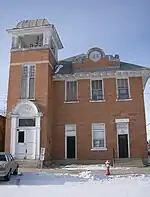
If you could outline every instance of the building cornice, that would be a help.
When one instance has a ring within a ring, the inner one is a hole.
[[[142,69],[144,70],[134,71],[112,71],[96,72],[83,72],[71,74],[58,74],[53,76],[53,80],[55,81],[72,80],[78,80],[91,79],[95,79],[100,78],[98,79],[111,78],[123,78],[136,77],[140,77],[140,75],[143,79],[143,88],[145,88],[147,80],[149,79],[150,75],[150,69]]]
[[[50,31],[51,30],[53,26],[51,25],[47,25],[49,26],[44,26],[36,27],[32,28],[34,27],[27,28],[23,28],[19,29],[20,28],[7,29],[6,31],[11,35],[15,35],[13,36],[20,35],[26,35],[24,34],[29,35],[34,33],[38,33],[36,32],[41,33],[39,32],[43,33],[45,31]]]

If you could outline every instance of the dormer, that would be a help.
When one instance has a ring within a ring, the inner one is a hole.
[[[58,59],[58,50],[63,48],[63,45],[56,30],[54,25],[49,23],[46,19],[38,19],[36,20],[25,20],[18,23],[15,28],[9,29],[7,30],[9,34],[10,34],[12,38],[11,51],[19,51],[43,49],[47,48],[50,49],[56,60]]]

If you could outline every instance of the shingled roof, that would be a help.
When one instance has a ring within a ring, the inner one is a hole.
[[[120,62],[120,70],[137,70],[150,69],[147,67],[145,67],[134,64],[124,62]]]
[[[109,67],[103,66],[105,67],[101,66],[100,68],[95,67],[94,69],[94,67],[86,69],[82,68],[77,69],[73,69],[72,63],[73,65],[74,61],[79,59],[81,60],[85,60],[87,57],[83,54],[75,56],[59,61],[59,65],[62,65],[60,69],[56,74],[70,74],[80,72],[93,72],[100,71],[98,72],[102,71],[100,72],[107,71],[128,71],[132,70],[136,71],[137,70],[141,70],[150,69],[150,68],[141,66],[135,64],[124,62],[121,61],[120,63],[120,67],[116,66],[107,66]],[[54,69],[54,75],[56,70],[57,69]]]

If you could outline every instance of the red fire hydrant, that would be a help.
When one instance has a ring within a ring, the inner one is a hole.
[[[108,160],[105,162],[106,170],[106,175],[110,175],[110,162]]]

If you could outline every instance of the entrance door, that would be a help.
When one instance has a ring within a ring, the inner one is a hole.
[[[67,156],[68,160],[70,158],[74,159],[72,158],[75,158],[75,151],[76,153],[75,148],[75,136],[67,136]]]
[[[126,134],[122,135],[118,135],[118,144],[119,148],[118,146],[119,152],[119,158],[128,158],[129,154],[128,156],[128,135]]]
[[[17,139],[16,146],[16,151],[15,156],[16,154],[16,158],[21,159],[35,159],[36,140],[36,134],[35,129],[21,129],[23,130],[18,129],[17,132],[17,137],[16,141]]]
[[[27,130],[26,131],[26,155],[27,159],[35,159],[35,155],[36,143],[36,130],[34,129],[29,129]]]
[[[25,159],[26,157],[26,134],[25,130],[21,130],[17,129],[16,141],[15,152],[15,157],[19,159]]]

